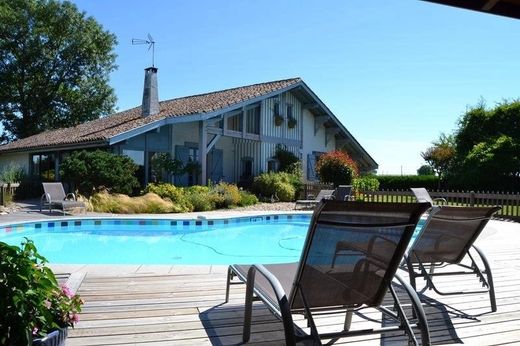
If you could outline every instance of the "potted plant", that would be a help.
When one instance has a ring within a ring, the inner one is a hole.
[[[292,128],[291,129],[295,127],[297,123],[296,119],[293,117],[289,117],[288,120],[288,128]]]
[[[51,269],[46,266],[47,260],[38,253],[34,243],[27,238],[20,247],[0,242],[0,298],[0,345],[64,345],[68,326],[73,327],[79,320],[78,314],[81,310],[83,302],[79,296],[74,294],[66,285],[59,285]]]
[[[284,120],[282,116],[278,114],[275,114],[274,117],[274,121],[276,126],[280,126],[283,122],[283,120]]]

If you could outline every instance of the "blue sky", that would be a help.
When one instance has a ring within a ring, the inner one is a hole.
[[[325,1],[291,0],[161,1],[157,0],[143,1],[113,0],[109,1],[74,0],[78,8],[94,18],[119,39],[116,50],[118,69],[110,78],[118,99],[117,108],[122,111],[141,103],[144,73],[143,69],[151,64],[151,53],[143,46],[132,46],[131,38],[145,38],[149,32],[156,41],[155,64],[159,69],[159,96],[161,100],[261,82],[299,76],[314,90],[379,164],[381,174],[414,173],[424,163],[419,154],[442,132],[451,133],[466,108],[484,99],[490,107],[504,99],[517,99],[520,91],[520,20],[496,16],[413,0],[335,0]]]

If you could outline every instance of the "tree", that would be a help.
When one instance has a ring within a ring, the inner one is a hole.
[[[106,151],[101,150],[89,151],[84,150],[74,152],[65,158],[60,167],[60,173],[64,181],[72,183],[75,188],[84,195],[89,196],[93,193],[106,189],[110,192],[118,193],[131,194],[134,188],[139,187],[139,183],[134,175],[138,167],[129,157],[117,155]]]
[[[0,0],[0,117],[4,130],[0,139],[4,142],[26,137],[51,129],[73,126],[111,113],[115,104],[115,93],[108,83],[110,73],[116,68],[113,47],[116,43],[116,37],[102,28],[92,17],[88,17],[69,1],[62,2],[55,0]]]
[[[344,184],[346,185],[351,184],[353,178],[358,177],[358,169],[356,164],[347,153],[339,150],[335,150],[321,155],[316,165],[316,170],[322,182],[327,183],[332,183],[336,186]]]
[[[436,173],[430,165],[423,165],[418,169],[417,170],[417,175],[433,175]]]
[[[427,162],[439,177],[439,182],[443,179],[449,171],[456,153],[453,136],[449,135],[441,134],[437,141],[432,142],[432,146],[428,148],[423,152],[421,154],[422,158]]]

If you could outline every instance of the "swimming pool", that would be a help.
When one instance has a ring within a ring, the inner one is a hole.
[[[123,219],[75,219],[35,222],[8,226],[0,226],[0,241],[19,246],[25,237],[33,240],[38,250],[50,263],[71,264],[198,264],[271,263],[298,261],[310,221],[310,214],[289,214],[287,215],[270,215],[212,220],[201,219],[191,220]]]

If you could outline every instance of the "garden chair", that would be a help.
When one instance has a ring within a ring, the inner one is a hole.
[[[425,188],[411,188],[411,190],[415,196],[418,202],[427,202],[431,204],[432,206],[436,204],[443,204],[443,205],[447,204],[447,200],[444,198],[432,198],[428,192]]]
[[[352,191],[352,185],[339,185],[334,191],[332,197],[336,200],[341,201],[345,201],[350,200]]]
[[[426,283],[425,289],[430,289],[441,295],[447,295],[481,293],[488,293],[493,313],[497,310],[493,281],[490,265],[483,252],[473,244],[493,215],[501,207],[472,207],[434,206],[418,237],[405,257],[404,263],[409,274],[410,282],[413,288],[417,290],[416,278],[423,278]],[[434,277],[449,276],[452,275],[475,275],[479,280],[482,288],[476,289],[466,289],[462,291],[441,291],[434,285]],[[466,256],[469,261],[463,261]]]
[[[44,193],[41,198],[40,203],[40,213],[47,204],[49,208],[49,212],[52,212],[52,207],[56,207],[62,210],[63,214],[65,214],[65,211],[76,208],[82,208],[85,213],[86,209],[85,203],[77,200],[75,194],[72,193],[66,194],[64,190],[63,186],[61,182],[51,182],[45,183],[44,181],[43,185]]]
[[[226,293],[226,302],[228,301],[230,285],[235,276],[246,285],[245,310],[243,332],[243,342],[249,342],[252,311],[253,294],[267,305],[269,309],[283,322],[286,344],[293,345],[300,340],[313,339],[315,344],[321,344],[321,339],[389,332],[404,331],[412,343],[419,344],[412,328],[420,328],[422,345],[430,345],[429,332],[425,315],[416,293],[409,284],[395,274],[420,217],[431,205],[427,203],[374,203],[326,200],[322,200],[313,214],[299,263],[277,264],[231,265],[228,270]],[[385,319],[386,327],[350,331],[351,314],[367,308],[375,308],[394,321],[393,326]],[[345,322],[338,332],[319,333],[314,319],[316,315],[327,313],[346,313]],[[412,321],[406,316],[392,285],[394,277],[399,282],[409,297],[417,320]],[[293,324],[293,314],[304,314],[310,327],[310,336]],[[344,246],[344,254],[332,264],[337,245],[341,241]],[[388,306],[382,304],[387,290],[391,293],[392,301]]]
[[[298,207],[306,208],[311,209],[315,207],[322,199],[328,199],[332,198],[334,191],[335,190],[331,190],[325,189],[319,192],[315,199],[297,200],[295,203],[295,209],[298,209]]]

